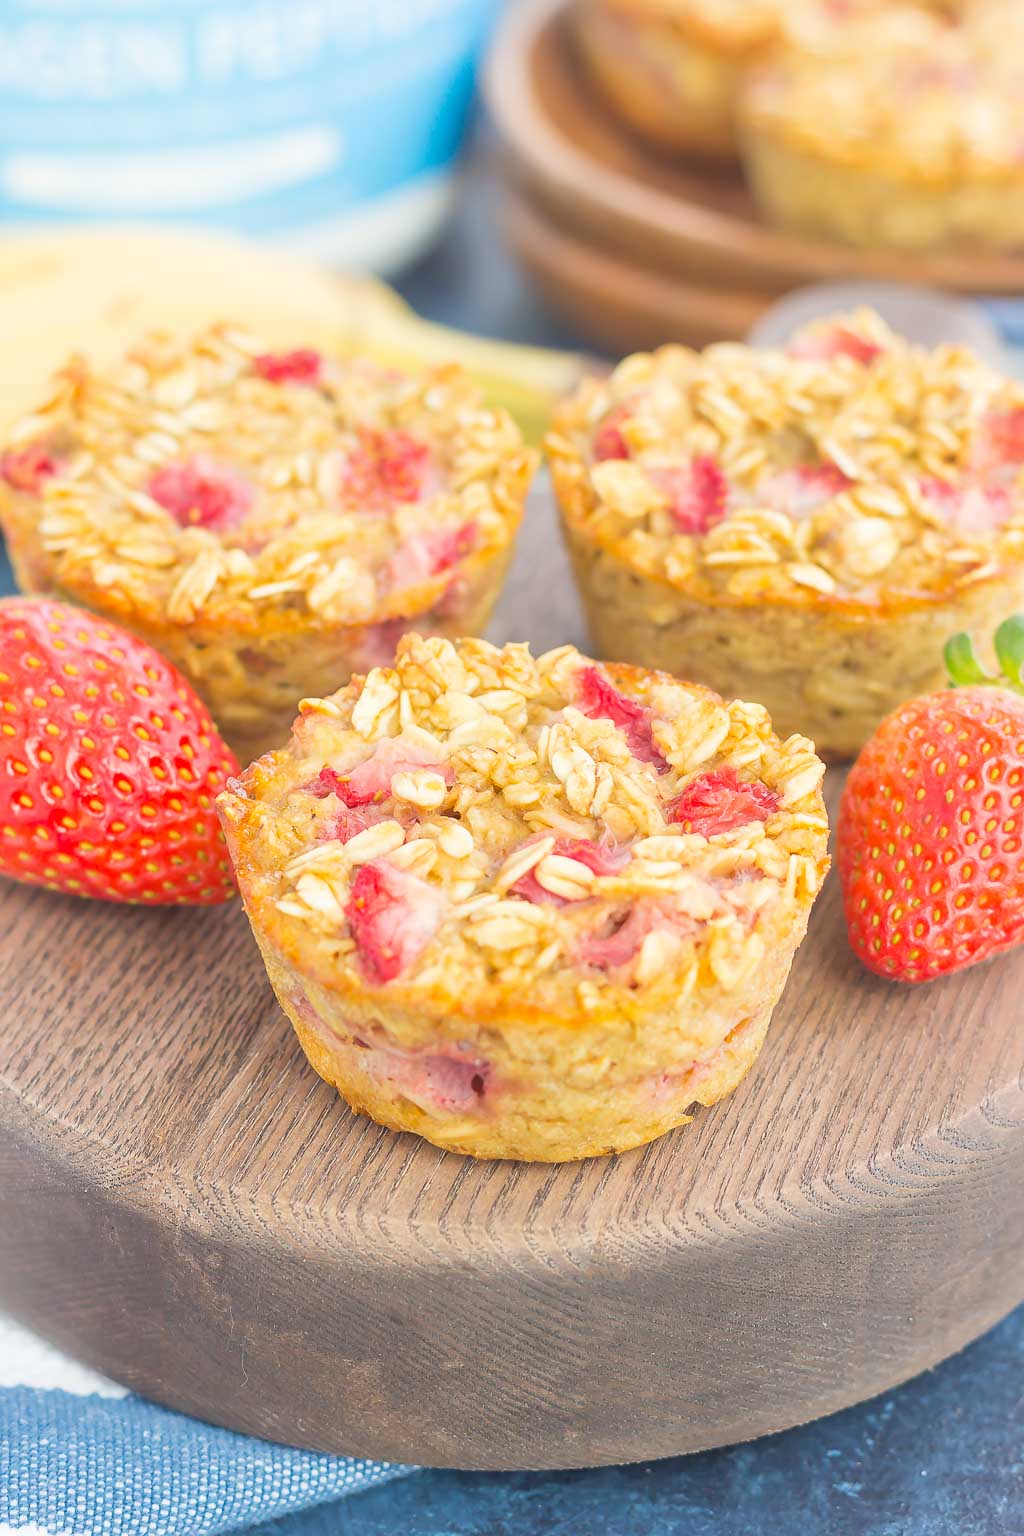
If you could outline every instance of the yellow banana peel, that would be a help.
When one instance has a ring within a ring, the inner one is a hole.
[[[388,285],[371,278],[335,274],[274,248],[213,234],[114,227],[7,238],[0,254],[0,430],[36,404],[53,372],[75,351],[101,362],[112,361],[145,330],[192,331],[219,320],[230,320],[264,337],[269,347],[315,346],[338,355],[362,354],[386,365],[409,369],[457,361],[475,376],[490,403],[506,407],[534,443],[542,434],[556,399],[573,387],[587,365],[581,355],[486,340],[428,322],[416,315]]]

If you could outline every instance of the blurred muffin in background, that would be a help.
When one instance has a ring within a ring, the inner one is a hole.
[[[780,45],[821,48],[831,31],[853,17],[884,8],[885,0],[577,0],[573,13],[576,46],[588,74],[605,101],[630,129],[664,150],[719,163],[733,163],[739,154],[735,123],[737,98],[749,69],[764,64]],[[920,0],[925,8],[950,12],[963,9],[972,0]]]
[[[782,0],[757,0],[749,5],[733,0],[580,0],[575,11],[575,38],[587,72],[611,108],[630,128],[664,149],[722,162],[734,161],[737,151],[733,123],[734,105],[742,72],[774,44],[781,28]]]
[[[785,228],[859,246],[927,249],[963,243],[1007,249],[1024,243],[1024,10],[1009,0],[977,0],[963,6],[959,25],[910,6],[900,6],[803,39],[750,79],[739,110],[740,135],[748,179],[765,216]]]

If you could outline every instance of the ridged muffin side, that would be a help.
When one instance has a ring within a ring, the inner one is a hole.
[[[656,673],[597,665],[568,646],[534,659],[525,647],[409,637],[401,640],[394,666],[375,670],[328,699],[307,701],[288,749],[259,760],[222,795],[219,807],[246,907],[276,993],[314,1067],[358,1109],[387,1125],[469,1155],[558,1161],[639,1146],[732,1091],[756,1058],[827,866],[827,825],[820,789],[823,768],[804,739],[779,742],[764,711]]]

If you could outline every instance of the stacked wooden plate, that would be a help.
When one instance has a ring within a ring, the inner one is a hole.
[[[507,170],[506,227],[513,249],[549,299],[582,332],[616,353],[676,339],[695,344],[743,336],[776,298],[803,284],[838,278],[874,278],[1000,296],[1024,294],[1024,255],[961,250],[925,255],[883,251],[865,252],[776,230],[762,223],[742,179],[662,158],[619,126],[589,89],[575,58],[566,19],[572,0],[522,0],[507,11],[487,72],[487,98],[504,147]]]

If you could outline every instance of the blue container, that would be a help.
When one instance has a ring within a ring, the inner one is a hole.
[[[198,222],[244,233],[285,238],[314,255],[386,272],[412,258],[429,239],[446,210],[452,169],[472,97],[474,67],[501,0],[0,0],[0,221],[21,226],[103,220]]]

